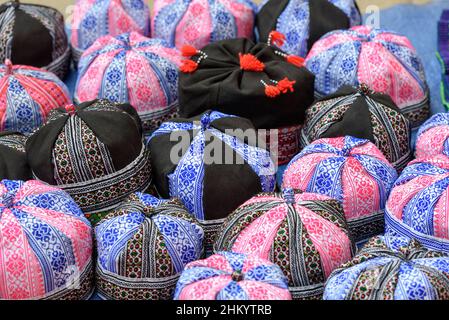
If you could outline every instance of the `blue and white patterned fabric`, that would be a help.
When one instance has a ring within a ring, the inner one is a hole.
[[[426,249],[416,240],[409,240],[400,237],[380,236],[371,239],[352,260],[333,272],[327,280],[323,299],[328,300],[449,300],[449,256],[444,253]]]
[[[427,120],[419,129],[417,134],[416,147],[415,154],[416,158],[422,158],[431,156],[439,154],[449,155],[449,113],[437,113]]]

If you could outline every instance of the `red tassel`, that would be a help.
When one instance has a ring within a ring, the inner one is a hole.
[[[195,62],[195,61],[188,59],[182,61],[182,65],[180,67],[180,71],[184,73],[192,73],[196,71],[198,67],[198,63]]]
[[[298,67],[303,67],[305,59],[301,57],[294,55],[290,55],[286,58],[288,62],[297,66]]]
[[[265,95],[271,98],[274,98],[280,95],[281,93],[280,89],[278,87],[270,85],[266,85],[265,88]]]
[[[269,39],[271,39],[269,45],[270,45],[273,43],[278,46],[281,47],[284,43],[285,39],[285,35],[277,31],[271,31],[269,35]]]
[[[263,71],[265,67],[264,63],[263,63],[257,59],[254,55],[250,54],[245,54],[239,53],[240,63],[240,67],[242,70],[259,72]]]
[[[277,85],[277,88],[283,93],[287,93],[288,91],[293,92],[294,92],[294,90],[293,85],[297,82],[295,81],[290,81],[286,76],[285,78],[279,81]]]
[[[195,48],[192,46],[188,45],[184,45],[181,49],[182,55],[185,57],[190,57],[195,55],[199,53],[199,51]]]

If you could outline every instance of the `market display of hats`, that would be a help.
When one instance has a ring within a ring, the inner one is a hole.
[[[335,93],[318,100],[306,111],[306,121],[301,133],[301,143],[303,148],[318,139],[344,136],[348,135],[369,140],[376,145],[390,163],[398,170],[402,170],[412,158],[410,142],[411,135],[409,122],[397,107],[388,95],[377,93],[369,89],[366,85],[362,84],[359,88],[344,86]]]
[[[344,211],[352,237],[356,242],[365,240],[384,231],[384,207],[397,176],[396,171],[374,144],[367,140],[347,136],[334,138],[325,138],[317,140],[308,146],[291,161],[284,173],[283,180],[283,187],[321,194],[334,198],[342,203]]]
[[[88,101],[99,98],[122,103],[128,102],[137,110],[142,121],[144,131],[148,132],[158,128],[163,121],[173,118],[177,111],[178,89],[178,68],[181,62],[181,55],[178,50],[168,47],[164,41],[156,39],[149,39],[135,32],[114,37],[108,35],[99,39],[83,54],[78,67],[79,71],[74,97],[75,101],[80,102]]]
[[[20,65],[14,65],[7,59],[4,65],[0,65],[0,131],[17,131],[26,134],[30,134],[45,122],[48,114],[51,110],[65,105],[70,103],[69,93],[67,88],[63,82],[58,79],[55,75],[42,69]]]
[[[314,77],[302,64],[302,58],[285,54],[275,47],[264,43],[255,43],[248,39],[234,39],[216,42],[209,45],[200,50],[190,47],[183,47],[183,55],[192,55],[191,59],[185,60],[181,68],[179,83],[180,116],[185,117],[196,116],[208,109],[213,108],[218,111],[243,117],[250,119],[257,129],[278,129],[279,164],[287,163],[299,150],[299,132],[304,120],[305,110],[312,104],[314,97],[313,91]],[[282,43],[282,36],[277,33],[273,33],[270,44]]]
[[[385,230],[386,234],[396,236],[396,235],[418,240],[424,246],[432,250],[441,251],[449,253],[449,227],[448,220],[449,212],[447,204],[449,200],[449,157],[441,154],[432,157],[419,159],[412,161],[404,170],[395,183],[385,207]]]
[[[449,156],[449,114],[445,113],[439,113],[434,115],[430,118],[419,128],[416,140],[415,153],[416,158],[424,158],[432,156],[439,154],[444,154]]]
[[[171,122],[164,123],[148,140],[148,146],[151,153],[151,161],[153,172],[153,178],[157,191],[163,198],[178,197],[187,208],[202,224],[205,232],[205,240],[206,252],[212,245],[216,232],[225,218],[243,202],[260,192],[270,192],[274,190],[276,182],[274,165],[267,151],[254,146],[252,139],[246,139],[240,135],[238,131],[255,130],[249,120],[213,111],[208,111],[196,117],[189,119],[176,119]],[[173,156],[178,155],[179,159]]]
[[[384,237],[380,236],[372,239],[362,248],[352,260],[335,270],[327,281],[324,296],[324,300],[449,300],[449,255],[440,252],[427,250],[416,240],[408,241],[401,238]]]
[[[388,94],[400,109],[409,119],[412,127],[415,128],[428,118],[430,110],[429,99],[429,92],[426,82],[423,65],[414,47],[406,37],[393,32],[379,29],[373,29],[367,26],[360,26],[345,30],[334,31],[327,34],[314,44],[305,61],[307,68],[316,75],[315,84],[315,93],[318,98],[335,92],[343,85],[357,86],[364,83],[377,92]]]
[[[100,296],[111,299],[120,300],[167,300],[172,298],[176,283],[186,264],[201,258],[203,250],[203,241],[204,233],[198,222],[185,208],[178,200],[161,200],[147,194],[139,193],[133,193],[120,206],[106,216],[95,228],[98,255],[97,268],[97,284]]]
[[[25,147],[26,137],[20,133],[12,132],[0,132],[0,180],[6,179],[13,180],[30,180],[32,177],[31,171],[28,164],[25,152]]]
[[[27,65],[45,69],[54,73],[63,80],[69,69],[71,52],[65,31],[64,18],[60,12],[53,8],[35,4],[23,3],[17,1],[9,1],[0,5],[0,61],[11,60],[14,64]]]
[[[255,14],[255,4],[250,0],[220,0],[207,2],[200,0],[191,0],[187,1],[177,0],[172,1],[162,0],[155,0],[154,3],[152,17],[152,37],[166,40],[171,45],[178,47],[188,44],[200,48],[212,42],[228,39],[239,38],[253,38],[253,33]]]
[[[87,49],[99,38],[106,35],[115,36],[134,31],[146,36],[150,35],[150,14],[147,1],[143,0],[76,0],[73,12],[71,28],[71,42],[73,57],[77,64],[82,54]]]
[[[175,300],[291,300],[291,295],[288,289],[288,281],[278,266],[264,259],[259,258],[255,256],[228,252],[218,252],[218,253],[206,259],[189,263],[181,275],[176,288],[175,296]]]
[[[56,300],[69,299],[88,299],[93,291],[92,232],[90,224],[74,201],[64,191],[37,181],[24,181],[1,180],[0,185],[0,255],[1,259],[0,268],[1,281],[0,290],[0,298],[8,300],[31,299],[52,299]]]
[[[86,214],[110,209],[117,205],[130,194],[136,191],[144,191],[151,183],[151,168],[149,160],[149,154],[143,142],[141,125],[136,111],[128,104],[117,104],[104,100],[94,100],[77,106],[68,105],[64,108],[55,109],[46,124],[29,137],[26,144],[26,151],[29,164],[35,178],[50,184],[58,186],[69,193],[80,207]]]
[[[278,265],[287,277],[289,289],[294,299],[321,298],[323,292],[325,280],[333,270],[352,257],[353,246],[348,232],[347,225],[341,205],[337,200],[318,194],[304,193],[290,189],[284,189],[282,194],[274,193],[260,194],[250,199],[231,214],[224,223],[214,247],[216,251],[224,250],[255,255],[261,258],[268,259]]]
[[[360,13],[354,0],[269,0],[264,3],[259,10],[256,17],[256,32],[260,41],[266,42],[271,31],[274,30],[285,34],[285,42],[280,48],[287,53],[305,57],[307,53],[315,42],[322,36],[331,31],[341,29],[347,29],[353,26],[360,25],[362,21]]]

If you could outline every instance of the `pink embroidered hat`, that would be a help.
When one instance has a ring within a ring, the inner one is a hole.
[[[384,229],[384,206],[397,175],[396,171],[375,145],[368,140],[348,136],[335,138],[325,138],[317,140],[303,149],[288,165],[283,178],[283,187],[296,189],[325,195],[334,198],[342,203],[345,215],[351,234],[355,241],[361,241],[366,240],[372,236],[382,233]]]
[[[429,115],[430,108],[429,103],[429,93],[422,63],[414,47],[406,37],[393,32],[375,29],[365,26],[360,26],[345,30],[339,30],[328,33],[314,44],[305,61],[307,68],[316,75],[315,86],[315,94],[319,97],[336,92],[343,85],[357,86],[363,83],[367,84],[371,89],[377,92],[388,94],[401,110],[409,119],[413,128],[419,126]]]
[[[78,102],[90,101],[98,98],[120,103],[130,103],[137,111],[142,121],[142,125],[145,132],[152,131],[158,128],[161,123],[174,117],[177,112],[178,88],[178,68],[181,62],[181,55],[178,50],[168,47],[163,40],[147,38],[135,32],[113,37],[108,35],[99,39],[83,54],[78,67],[79,71],[74,99]]]
[[[449,156],[449,113],[439,113],[434,115],[423,124],[419,129],[417,136],[416,144],[415,149],[415,154],[416,158],[421,158],[428,157],[439,154],[444,154]]]
[[[196,47],[201,48],[210,43],[221,40],[239,38],[253,38],[253,32],[255,16],[255,4],[250,0],[218,0],[214,1],[194,0],[155,0],[153,9],[152,20],[152,37],[162,39],[179,48],[184,45],[188,44]]]
[[[99,38],[106,35],[115,36],[125,33],[134,31],[144,35],[150,35],[150,14],[147,1],[143,0],[77,0],[74,8],[71,29],[71,41],[74,60],[78,62],[83,52],[88,48]]]
[[[215,245],[216,252],[224,250],[255,255],[264,259],[268,259],[279,266],[288,279],[288,285],[293,299],[321,298],[323,292],[325,280],[333,270],[352,258],[353,246],[349,236],[346,222],[341,205],[338,201],[323,195],[308,193],[303,193],[285,188],[282,194],[274,193],[263,193],[256,196],[244,203],[227,218],[221,230]]]

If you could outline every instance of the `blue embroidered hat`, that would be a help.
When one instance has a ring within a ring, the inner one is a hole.
[[[380,236],[371,239],[359,252],[353,259],[334,271],[329,278],[326,284],[324,295],[324,300],[449,300],[449,256],[441,252],[425,249],[418,241],[397,237]]]
[[[200,258],[203,252],[203,241],[204,233],[198,222],[185,208],[178,200],[161,200],[147,194],[135,193],[130,196],[117,208],[106,216],[95,228],[98,254],[97,265],[97,284],[100,295],[104,298],[130,300],[166,300],[171,299],[178,278],[185,265]]]
[[[422,158],[431,156],[439,154],[444,154],[449,156],[449,113],[439,113],[434,115],[429,119],[419,128],[416,140],[415,153],[416,158]]]

